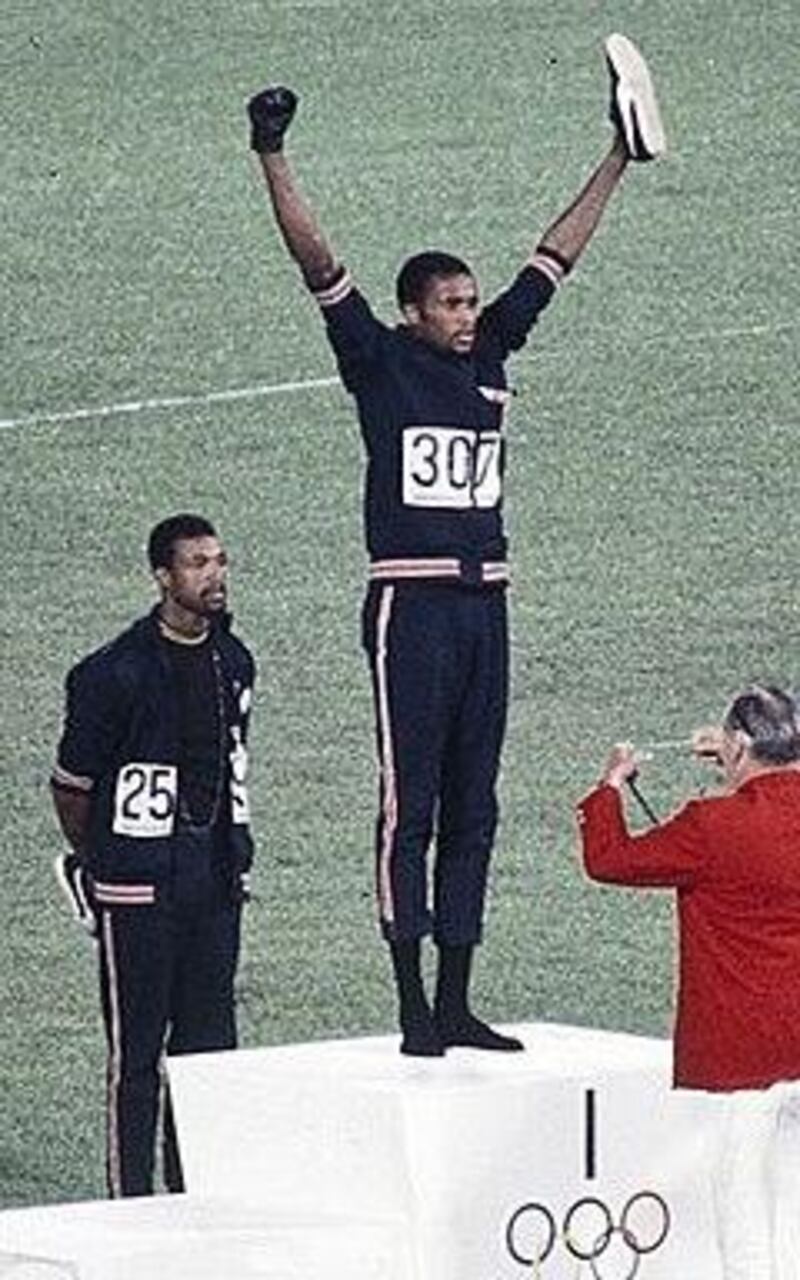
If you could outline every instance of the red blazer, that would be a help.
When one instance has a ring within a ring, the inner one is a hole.
[[[595,789],[579,804],[584,866],[594,880],[631,886],[677,889],[679,925],[679,972],[674,1040],[674,1078],[677,1086],[714,1090],[766,1087],[779,1080],[800,1078],[800,771],[786,766],[754,776],[733,793],[690,801],[668,821],[639,835],[628,834],[620,792],[605,784]]]

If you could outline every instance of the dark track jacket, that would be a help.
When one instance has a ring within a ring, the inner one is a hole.
[[[214,831],[203,834],[182,828],[177,818],[181,783],[178,765],[177,706],[166,648],[154,610],[110,642],[83,659],[69,671],[66,683],[66,713],[53,776],[53,785],[91,794],[87,863],[99,905],[142,905],[168,898],[177,880],[197,869],[200,851],[216,877],[233,887],[253,861],[246,782],[248,718],[255,672],[254,660],[245,645],[231,633],[229,616],[215,624],[212,639],[222,683],[226,740],[222,797]]]
[[[502,489],[504,466],[504,415],[511,397],[504,368],[507,358],[523,345],[540,312],[549,304],[564,270],[550,255],[539,251],[513,282],[480,314],[474,348],[468,357],[440,350],[413,335],[404,325],[392,329],[378,320],[344,268],[333,284],[315,292],[344,385],[355,398],[366,452],[365,523],[372,578],[416,577],[457,580],[474,586],[507,579],[506,546],[502,518]]]

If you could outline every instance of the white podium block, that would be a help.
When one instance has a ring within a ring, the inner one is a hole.
[[[406,1223],[396,1218],[378,1221],[363,1215],[285,1215],[255,1207],[188,1196],[162,1196],[150,1198],[84,1203],[0,1212],[0,1280],[312,1280],[316,1275],[331,1280],[416,1280]],[[21,1255],[38,1255],[26,1262]]]
[[[452,1050],[441,1060],[402,1058],[396,1037],[327,1042],[171,1059],[169,1069],[187,1187],[192,1195],[228,1197],[271,1214],[396,1216],[407,1223],[416,1280],[561,1280],[625,1280],[635,1271],[640,1280],[722,1280],[713,1232],[708,1166],[718,1118],[714,1098],[670,1089],[671,1051],[667,1041],[547,1024],[528,1024],[510,1029],[527,1044],[524,1055]],[[573,1248],[597,1254],[593,1265],[571,1253],[563,1234],[566,1219]],[[623,1223],[624,1204],[638,1196]],[[588,1196],[601,1205],[580,1205]]]
[[[72,1265],[29,1254],[0,1252],[0,1280],[79,1280],[78,1272]]]

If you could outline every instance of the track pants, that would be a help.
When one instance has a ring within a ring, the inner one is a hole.
[[[734,1092],[724,1099],[725,1113],[715,1164],[713,1184],[716,1224],[724,1280],[800,1280],[800,1083],[780,1083],[767,1090]]]
[[[104,907],[100,917],[100,973],[101,999],[108,1045],[107,1082],[107,1179],[111,1197],[153,1194],[157,1126],[162,1089],[162,1055],[233,1048],[236,1044],[234,1005],[234,980],[239,950],[241,905],[225,902],[188,912],[171,911],[160,905]],[[168,1188],[182,1190],[180,1166],[168,1097],[164,1129],[164,1172]]]
[[[506,719],[508,684],[508,646],[505,591],[497,587],[479,588],[417,582],[371,583],[363,610],[363,638],[373,677],[380,776],[380,803],[377,827],[377,894],[379,914],[385,936],[392,941],[415,939],[432,931],[437,942],[447,945],[474,944],[480,940],[489,860],[497,822],[496,784]],[[436,831],[432,911],[428,899],[426,853]]]

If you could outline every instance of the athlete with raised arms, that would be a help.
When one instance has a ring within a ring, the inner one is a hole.
[[[377,896],[382,931],[390,946],[399,999],[403,1053],[436,1057],[453,1045],[500,1050],[522,1049],[520,1041],[498,1033],[472,1014],[467,999],[473,951],[481,936],[487,873],[497,820],[496,782],[506,718],[508,675],[506,592],[508,573],[501,509],[505,413],[511,396],[504,368],[585,248],[630,160],[648,161],[664,150],[663,132],[649,72],[638,50],[621,35],[605,42],[612,83],[613,144],[574,200],[544,234],[510,287],[482,308],[474,272],[461,258],[436,250],[419,253],[404,263],[395,282],[402,323],[392,328],[378,320],[328,242],[294,179],[282,145],[297,104],[296,94],[284,87],[269,87],[249,101],[252,147],[257,151],[279,230],[321,309],[343,383],[355,400],[367,455],[365,518],[370,567],[362,633],[373,677],[380,770],[380,802],[377,829]],[[420,970],[421,939],[431,932],[440,953],[435,998],[429,1003]],[[427,898],[426,854],[435,830],[437,848],[431,905]]]

